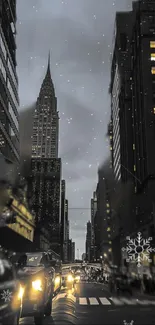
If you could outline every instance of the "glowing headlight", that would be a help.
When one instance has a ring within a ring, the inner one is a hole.
[[[32,288],[37,291],[42,291],[43,290],[42,285],[42,281],[39,279],[32,282]]]
[[[80,276],[76,276],[75,280],[76,279],[78,281],[80,281]]]
[[[60,283],[60,277],[59,276],[55,278],[55,285],[59,285]]]
[[[73,282],[74,279],[72,275],[68,275],[67,279],[69,283],[70,282]]]
[[[20,287],[18,295],[18,299],[22,299],[24,294],[24,287],[20,286]]]

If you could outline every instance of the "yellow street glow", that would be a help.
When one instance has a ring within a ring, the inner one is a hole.
[[[33,281],[32,284],[33,289],[37,291],[42,291],[42,283],[40,279]]]
[[[73,280],[74,280],[72,275],[68,275],[68,279],[67,277],[68,282],[73,282]]]

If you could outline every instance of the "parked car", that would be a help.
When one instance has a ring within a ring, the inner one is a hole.
[[[17,274],[20,282],[22,295],[22,308],[21,317],[34,317],[34,321],[36,325],[41,325],[43,322],[44,316],[50,316],[52,309],[52,299],[54,294],[55,276],[55,271],[53,267],[51,267],[49,259],[47,253],[41,252],[36,252],[32,253],[16,254],[14,261],[17,270]]]

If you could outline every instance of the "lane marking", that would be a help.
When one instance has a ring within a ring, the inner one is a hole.
[[[88,299],[90,300],[89,301],[91,305],[99,305],[99,303],[97,299],[92,297]]]
[[[111,305],[111,303],[107,298],[103,297],[99,298],[100,302],[101,300],[102,305]]]
[[[88,303],[87,304],[87,299],[85,298],[79,298],[79,304],[82,305],[87,305]]]

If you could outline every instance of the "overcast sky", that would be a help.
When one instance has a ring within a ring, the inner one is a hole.
[[[59,155],[62,159],[63,167],[63,176],[66,180],[67,190],[67,197],[69,201],[69,214],[71,230],[71,236],[76,242],[76,256],[79,249],[80,255],[84,252],[86,224],[90,217],[90,200],[97,183],[97,174],[98,164],[104,161],[109,154],[108,143],[105,136],[110,114],[110,100],[108,92],[113,33],[115,16],[116,11],[129,10],[131,6],[131,0],[21,0],[17,0],[17,12],[18,16],[17,29],[17,56],[19,83],[20,109],[25,109],[36,101],[47,66],[47,60],[49,49],[51,53],[51,71],[56,93],[60,115],[60,136]]]

